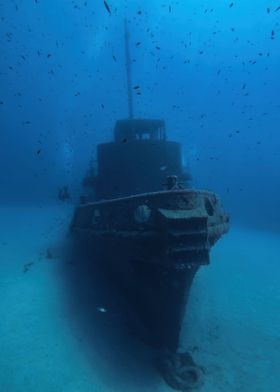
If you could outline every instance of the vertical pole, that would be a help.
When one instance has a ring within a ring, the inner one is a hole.
[[[131,61],[130,54],[129,39],[129,35],[127,23],[127,21],[125,18],[125,48],[126,66],[127,86],[128,107],[129,118],[132,119],[133,117],[133,98],[132,94],[131,75]]]

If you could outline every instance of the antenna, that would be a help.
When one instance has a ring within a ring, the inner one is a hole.
[[[125,18],[125,49],[126,65],[127,87],[128,107],[129,118],[131,119],[134,117],[133,114],[133,98],[132,94],[131,75],[131,60],[130,56],[129,37],[130,39],[128,28],[127,21]]]

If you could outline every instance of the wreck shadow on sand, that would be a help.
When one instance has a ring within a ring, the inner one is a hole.
[[[93,260],[80,253],[75,255],[65,257],[61,266],[62,270],[61,277],[65,295],[67,318],[74,336],[79,342],[79,346],[94,373],[109,387],[116,387],[120,390],[136,390],[141,384],[141,390],[146,383],[148,390],[156,384],[162,382],[154,366],[158,353],[143,342],[143,335],[136,316],[132,314],[127,303],[122,298],[108,283],[106,279],[97,268]]]

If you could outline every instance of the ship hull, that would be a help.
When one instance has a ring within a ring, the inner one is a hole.
[[[210,248],[228,228],[228,218],[216,196],[209,192],[182,190],[145,194],[114,200],[92,203],[78,207],[75,212],[71,226],[71,233],[91,258],[93,267],[100,271],[113,290],[119,291],[139,321],[141,336],[152,346],[175,353],[178,348],[182,321],[193,279],[200,266],[208,264]]]

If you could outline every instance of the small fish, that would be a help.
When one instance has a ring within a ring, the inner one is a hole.
[[[137,85],[132,88],[134,89],[139,89],[141,87]]]
[[[107,311],[107,309],[103,307],[98,307],[97,310],[98,311],[102,313],[106,313]]]
[[[109,6],[107,2],[104,0],[104,5],[109,14],[111,15],[111,11]]]
[[[234,3],[232,2],[229,6],[231,9],[233,7]]]
[[[24,264],[23,269],[23,273],[24,273],[28,272],[30,268],[34,263],[35,262],[32,262]]]
[[[270,13],[270,8],[267,8],[267,13]]]
[[[171,6],[169,4],[169,13],[171,13]]]
[[[280,10],[280,6],[278,6],[275,11],[276,12]]]
[[[115,55],[112,56],[112,57],[115,62],[117,61]]]
[[[37,155],[39,155],[41,153],[41,149],[38,149],[37,151]]]

